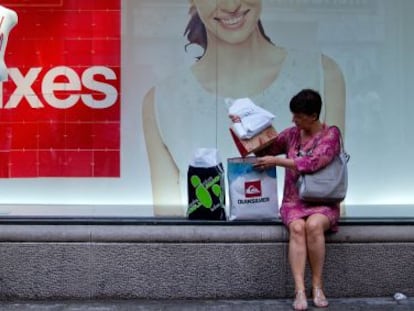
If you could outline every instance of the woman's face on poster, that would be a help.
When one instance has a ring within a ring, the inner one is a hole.
[[[246,40],[256,28],[261,12],[262,4],[262,0],[193,0],[192,3],[196,8],[199,15],[207,30],[209,40],[216,38],[226,43],[237,44]]]

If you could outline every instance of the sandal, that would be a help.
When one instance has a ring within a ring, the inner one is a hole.
[[[294,301],[292,305],[293,309],[297,311],[306,310],[307,310],[308,306],[306,295],[304,290],[297,290],[296,292]]]
[[[315,306],[315,307],[322,308],[328,307],[329,304],[326,298],[322,289],[323,288],[317,287],[313,287],[313,302]]]

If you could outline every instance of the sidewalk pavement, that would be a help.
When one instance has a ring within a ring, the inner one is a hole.
[[[69,301],[4,301],[0,302],[0,310],[5,311],[111,311],[217,311],[273,311],[292,310],[291,304],[292,300],[282,299],[261,299],[259,300],[168,300],[156,301],[134,300],[119,300]],[[375,311],[409,311],[414,310],[414,298],[396,301],[391,297],[387,298],[344,298],[330,299],[330,304],[328,308],[320,309],[313,307],[309,299],[310,306],[308,310],[345,311],[358,311],[362,310]]]

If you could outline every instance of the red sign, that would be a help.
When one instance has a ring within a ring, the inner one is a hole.
[[[9,74],[8,79],[0,84],[0,177],[120,177],[120,0],[79,1],[75,0],[20,0],[18,1],[4,1],[3,5],[17,12],[18,22],[9,35],[5,59]]]

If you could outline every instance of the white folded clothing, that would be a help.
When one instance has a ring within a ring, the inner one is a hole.
[[[272,125],[272,120],[274,119],[274,115],[266,110],[254,104],[252,100],[248,98],[242,98],[238,99],[227,99],[227,103],[231,104],[228,109],[229,115],[234,115],[240,118],[240,123],[233,123],[232,127],[237,136],[243,139],[249,139],[255,136],[268,127]]]
[[[192,157],[190,161],[190,165],[194,167],[201,167],[206,168],[215,166],[221,163],[221,160],[218,149],[214,148],[197,148],[194,152]]]

